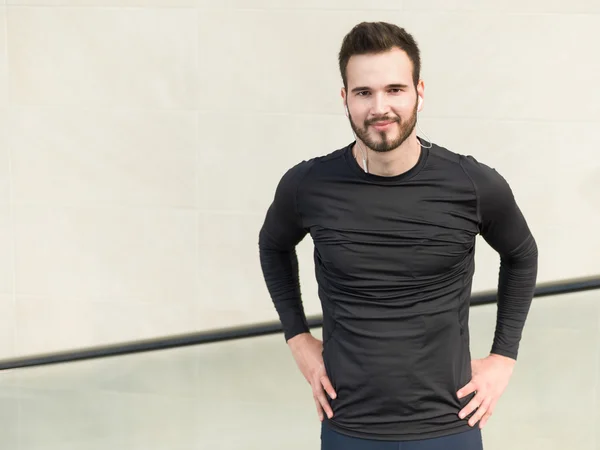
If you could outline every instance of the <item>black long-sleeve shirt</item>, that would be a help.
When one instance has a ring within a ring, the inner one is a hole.
[[[314,262],[323,314],[323,362],[338,396],[330,401],[335,416],[328,423],[339,432],[358,437],[387,440],[407,440],[441,436],[471,429],[457,414],[473,396],[458,400],[456,392],[471,380],[468,320],[476,237],[479,233],[500,256],[496,330],[490,352],[516,359],[537,276],[537,246],[506,180],[496,171],[469,156],[461,155],[439,146],[423,147],[417,165],[401,175],[386,177],[365,173],[354,159],[351,144],[330,154],[304,161],[287,171],[280,181],[259,236],[260,261],[266,283],[282,324],[286,340],[309,330],[303,308],[295,247],[309,233],[314,243]]]

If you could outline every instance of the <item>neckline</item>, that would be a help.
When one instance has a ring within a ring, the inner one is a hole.
[[[364,179],[371,181],[385,183],[394,183],[407,180],[419,173],[424,166],[429,156],[429,147],[431,144],[427,142],[427,146],[423,146],[424,139],[417,138],[421,144],[421,151],[416,164],[411,168],[409,170],[398,175],[390,176],[383,176],[370,173],[366,173],[353,156],[352,149],[356,142],[355,140],[347,146],[344,152],[345,158],[350,167],[355,174]]]

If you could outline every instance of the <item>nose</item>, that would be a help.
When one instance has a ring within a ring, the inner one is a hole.
[[[373,116],[382,116],[387,114],[390,110],[389,105],[387,101],[387,97],[382,93],[378,93],[373,96],[372,113]]]

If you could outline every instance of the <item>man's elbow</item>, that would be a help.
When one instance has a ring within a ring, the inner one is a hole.
[[[266,230],[264,226],[260,230],[258,236],[258,243],[259,251],[263,252],[276,249],[276,242],[269,234]]]
[[[258,241],[258,245],[260,253],[284,253],[293,250],[293,246],[291,247],[285,244],[286,241],[280,237],[279,239],[275,238],[267,229],[264,225],[259,232]]]
[[[514,268],[537,268],[539,255],[537,243],[534,237],[531,234],[526,241],[521,244],[518,248],[509,255],[505,255],[502,259],[503,264],[509,265]]]

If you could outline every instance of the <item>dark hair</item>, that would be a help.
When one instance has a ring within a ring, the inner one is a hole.
[[[417,44],[412,35],[404,29],[393,24],[382,22],[363,22],[355,26],[344,38],[339,55],[339,66],[344,86],[347,90],[347,82],[346,69],[351,56],[356,55],[373,54],[392,50],[395,46],[406,52],[413,65],[413,81],[416,88],[420,77],[421,64],[420,57],[420,52]]]

